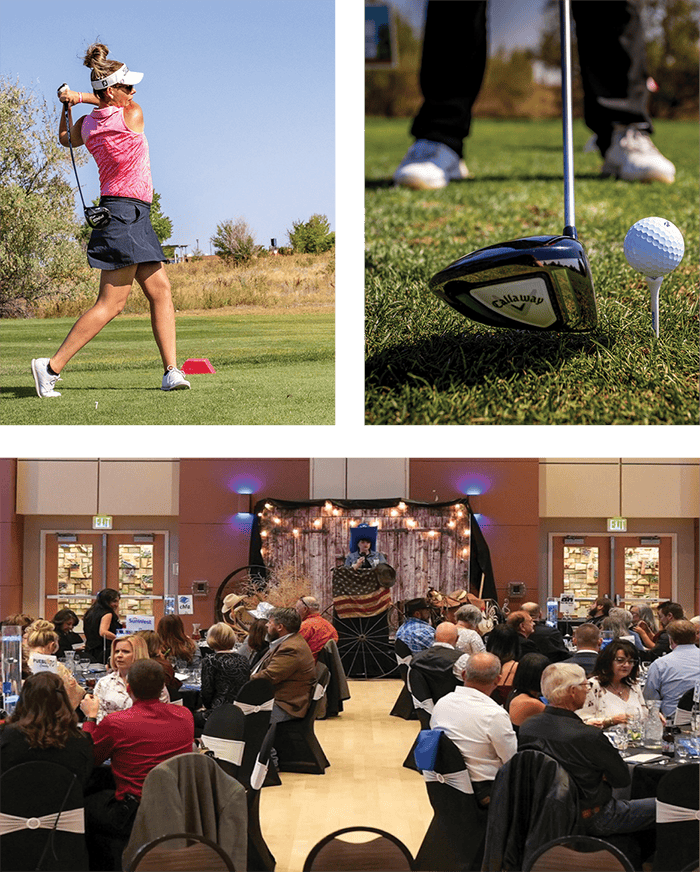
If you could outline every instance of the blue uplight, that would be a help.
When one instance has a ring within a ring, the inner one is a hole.
[[[458,490],[467,495],[479,495],[489,490],[491,485],[491,481],[489,477],[478,473],[467,473],[457,478],[455,483]]]
[[[254,515],[247,513],[238,513],[231,516],[228,522],[230,527],[237,532],[245,534],[250,534],[253,525]]]
[[[259,491],[262,486],[262,481],[258,478],[250,474],[238,474],[231,478],[228,483],[229,490],[239,494],[253,494]]]

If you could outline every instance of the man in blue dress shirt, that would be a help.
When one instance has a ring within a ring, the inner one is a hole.
[[[646,700],[661,700],[661,712],[667,718],[675,713],[680,696],[700,682],[700,649],[695,645],[696,637],[695,627],[689,620],[677,620],[668,624],[666,628],[670,639],[671,651],[650,664],[643,693]]]

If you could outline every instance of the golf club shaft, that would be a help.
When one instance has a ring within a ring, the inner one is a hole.
[[[574,179],[572,131],[572,102],[571,41],[571,29],[570,0],[560,0],[561,69],[562,79],[563,160],[564,180],[565,228],[563,233],[576,239],[577,235],[575,227]]]
[[[70,153],[76,179],[78,189],[84,210],[86,209],[86,205],[84,199],[78,176],[73,150],[71,136],[72,138],[72,132],[70,122],[70,114],[68,104],[64,102],[64,108]]]

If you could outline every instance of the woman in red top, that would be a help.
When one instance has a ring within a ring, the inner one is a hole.
[[[101,269],[100,290],[96,304],[80,317],[54,356],[31,360],[37,394],[42,398],[61,396],[55,389],[56,381],[68,361],[108,323],[122,311],[135,278],[149,301],[152,326],[165,371],[161,388],[166,391],[190,388],[189,383],[177,368],[175,318],[169,281],[162,262],[165,258],[150,222],[152,187],[142,108],[134,102],[134,85],[142,80],[143,74],[132,72],[121,62],[107,60],[108,48],[97,42],[89,47],[83,63],[92,69],[93,94],[85,94],[65,89],[58,96],[69,108],[70,142],[74,146],[86,145],[98,164],[102,205],[108,208],[111,218],[107,226],[93,229],[88,246],[88,260],[91,266]],[[70,108],[80,102],[99,107],[73,124]],[[69,131],[62,111],[59,129],[59,142],[69,147]]]

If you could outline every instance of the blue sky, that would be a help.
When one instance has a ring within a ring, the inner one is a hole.
[[[98,39],[110,48],[110,57],[144,74],[136,100],[143,108],[155,190],[161,195],[162,210],[174,223],[170,242],[195,245],[197,238],[204,253],[209,253],[209,240],[220,221],[242,217],[252,226],[257,242],[267,246],[273,237],[284,245],[294,220],[306,220],[314,213],[326,214],[335,230],[335,115],[334,0],[199,0],[195,2],[152,0],[103,5],[90,0],[25,0],[21,3],[1,1],[0,74],[32,88],[52,105],[57,107],[56,88],[65,80],[73,90],[89,91],[90,70],[81,64],[86,47]],[[78,171],[88,203],[100,192],[93,159]]]

